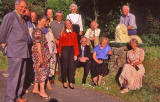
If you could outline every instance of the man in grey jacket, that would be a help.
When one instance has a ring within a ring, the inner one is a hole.
[[[28,100],[26,99],[21,97],[22,93],[24,80],[26,68],[26,62],[28,57],[29,59],[28,42],[28,35],[29,33],[25,22],[23,18],[24,15],[27,8],[27,2],[24,0],[17,0],[15,4],[15,10],[12,12],[11,12],[4,16],[3,20],[1,24],[0,31],[0,43],[1,45],[6,44],[7,48],[8,66],[8,70],[9,76],[7,80],[7,82],[6,93],[4,102],[14,102],[16,99],[16,102],[25,102]]]

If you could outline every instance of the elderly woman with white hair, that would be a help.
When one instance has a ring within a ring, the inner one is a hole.
[[[131,39],[130,41],[130,45],[132,49],[129,52],[128,50],[127,57],[127,61],[128,63],[123,66],[123,69],[121,74],[119,78],[119,80],[120,84],[123,89],[121,92],[121,93],[125,93],[129,91],[129,90],[133,90],[140,89],[142,86],[142,79],[144,75],[145,71],[145,69],[142,63],[143,63],[144,57],[145,54],[143,49],[142,49],[137,46],[138,42],[136,39]]]
[[[70,6],[70,10],[71,12],[68,16],[67,14],[67,19],[69,19],[72,23],[74,32],[78,33],[77,34],[77,36],[79,44],[80,44],[80,40],[83,30],[82,19],[81,15],[77,13],[78,6],[75,4],[71,4]]]

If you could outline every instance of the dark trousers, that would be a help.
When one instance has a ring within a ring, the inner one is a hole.
[[[59,54],[57,54],[56,57],[56,63],[55,74],[56,76],[56,69],[58,66],[58,72],[59,70],[58,76],[58,80],[61,81],[62,80],[61,75],[61,66]]]
[[[68,76],[68,81],[70,83],[74,83],[75,82],[74,75],[75,77],[75,72],[74,57],[74,48],[71,46],[64,46],[66,47],[62,47],[61,56],[61,72],[62,76],[61,74],[62,80],[63,83],[67,81],[67,80],[66,80]]]
[[[7,80],[7,85],[6,90],[5,101],[3,102],[14,102],[14,99],[17,98],[21,97],[23,89],[25,74],[26,68],[26,64],[27,60],[26,59],[18,58],[8,58],[8,70],[9,76]]]
[[[84,62],[76,61],[75,60],[76,66],[77,67],[82,67],[80,66],[84,67],[84,72],[82,82],[82,84],[86,84],[86,79],[90,70],[91,62],[91,61]]]
[[[30,87],[31,83],[35,82],[34,81],[34,75],[33,62],[32,58],[28,58],[27,60],[26,67],[26,73],[24,83],[24,90],[28,89]]]

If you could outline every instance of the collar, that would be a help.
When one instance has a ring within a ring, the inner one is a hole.
[[[71,33],[73,31],[70,29],[66,29],[67,34],[68,33]]]
[[[22,17],[17,11],[16,9],[15,11],[16,13],[21,20],[22,18]]]

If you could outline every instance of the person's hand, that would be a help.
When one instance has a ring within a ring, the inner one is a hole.
[[[97,60],[98,65],[99,64],[102,64],[104,62],[101,60]]]
[[[82,31],[81,32],[80,30],[79,35],[82,35]]]
[[[86,61],[85,57],[80,57],[79,60],[81,62],[86,62]]]
[[[1,44],[2,48],[5,48],[6,44],[4,43]]]
[[[55,40],[57,45],[59,45],[59,40],[55,39],[57,40]]]
[[[74,56],[74,60],[76,61],[77,60],[77,56]]]
[[[92,37],[91,40],[95,40],[95,37]]]
[[[61,57],[61,54],[59,52],[59,57]]]

